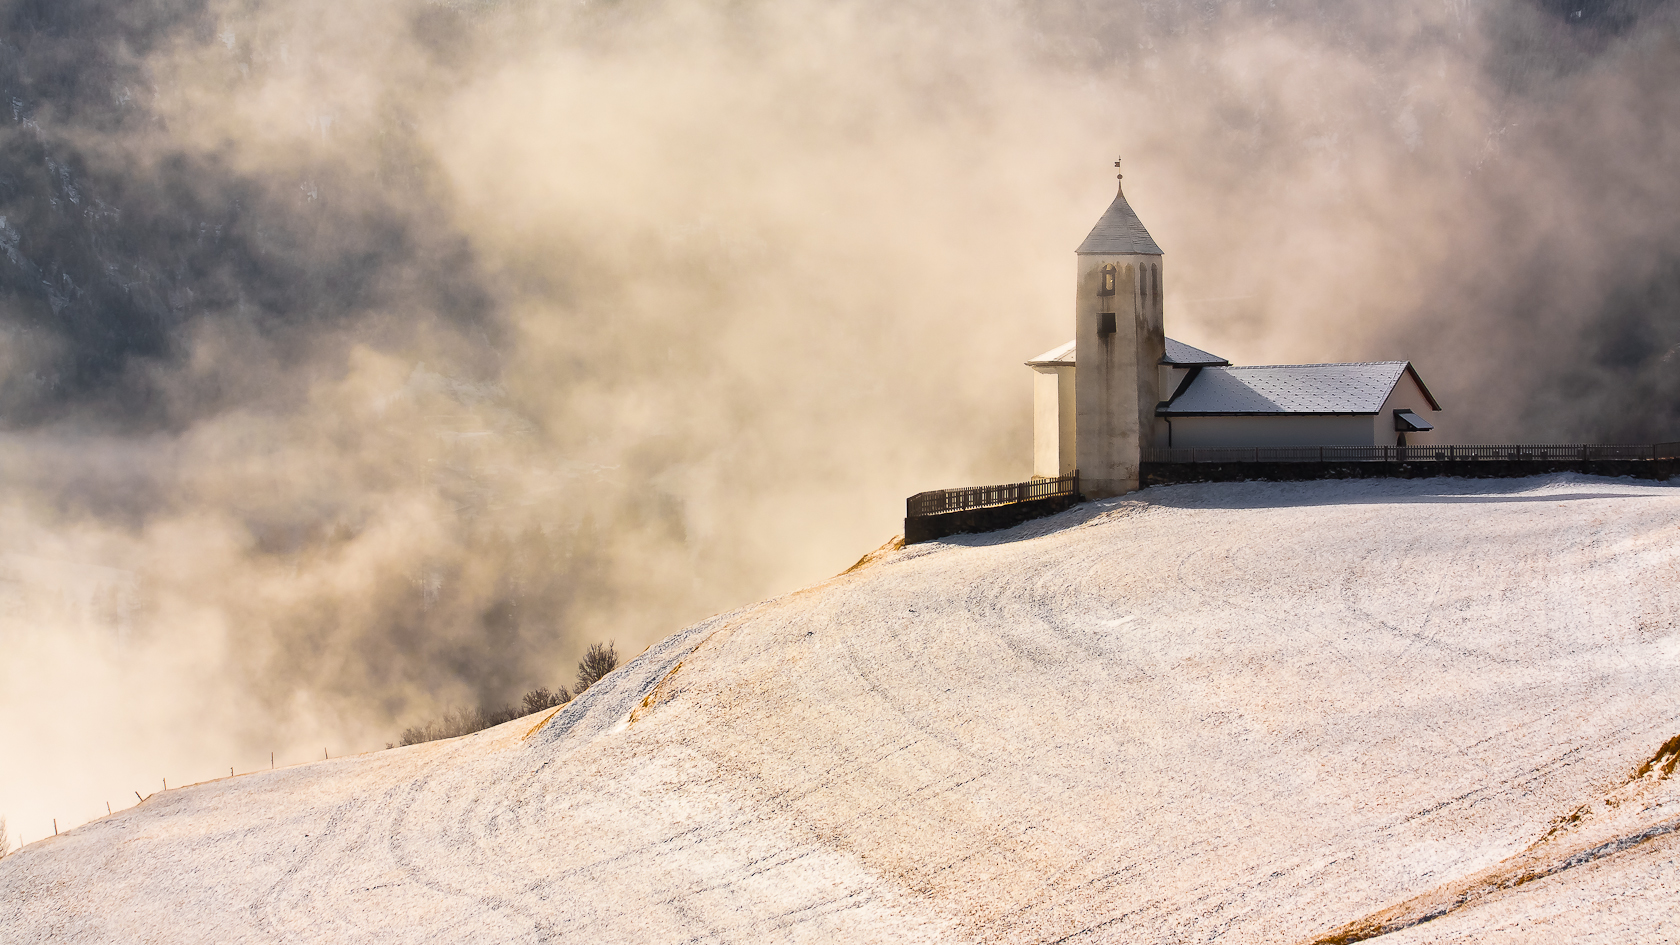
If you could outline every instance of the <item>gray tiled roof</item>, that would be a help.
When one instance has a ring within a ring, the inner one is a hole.
[[[1120,192],[1089,234],[1076,250],[1076,254],[1093,255],[1111,255],[1134,254],[1162,255],[1162,251],[1152,238]]]
[[[1165,354],[1160,363],[1185,367],[1221,365],[1230,364],[1227,360],[1167,337],[1165,343]],[[1074,365],[1076,361],[1076,341],[1070,341],[1025,362],[1030,366],[1052,365]]]
[[[1185,392],[1157,412],[1164,415],[1229,414],[1376,414],[1410,364],[1406,361],[1203,368]]]
[[[1029,366],[1052,365],[1075,365],[1075,357],[1076,341],[1070,341],[1025,362]]]
[[[1165,338],[1165,353],[1160,363],[1184,367],[1201,366],[1229,366],[1229,361],[1218,356],[1170,338]]]

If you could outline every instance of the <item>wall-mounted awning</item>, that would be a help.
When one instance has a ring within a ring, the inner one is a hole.
[[[1425,432],[1433,430],[1433,425],[1409,409],[1396,409],[1394,413],[1395,421],[1395,430],[1399,432]]]

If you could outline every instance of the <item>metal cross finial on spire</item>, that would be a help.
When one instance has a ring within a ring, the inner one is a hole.
[[[1118,155],[1114,165],[1118,171],[1121,167],[1121,159]],[[1123,174],[1117,173],[1117,179],[1123,178]]]

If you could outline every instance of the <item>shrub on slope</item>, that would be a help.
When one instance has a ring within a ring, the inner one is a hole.
[[[577,665],[576,690],[579,695],[618,666],[618,657],[613,641],[604,644],[598,643],[592,645]]]
[[[405,729],[398,744],[405,746],[474,733],[514,719],[562,705],[575,697],[562,685],[557,691],[542,687],[526,692],[518,706],[486,706],[447,710],[441,718]],[[580,695],[593,684],[617,667],[618,659],[614,642],[592,644],[577,666],[576,693]]]
[[[518,718],[523,714],[510,706],[496,707],[482,707],[447,710],[441,718],[406,729],[402,734],[400,744],[404,746],[469,734]]]
[[[574,696],[563,686],[556,692],[543,687],[527,692],[522,699],[523,714],[529,715],[541,711],[569,702]]]

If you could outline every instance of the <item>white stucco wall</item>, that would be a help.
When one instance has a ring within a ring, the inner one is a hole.
[[[1177,387],[1188,373],[1189,369],[1170,365],[1158,365],[1157,395],[1160,401],[1165,401],[1171,398]]]
[[[1189,369],[1167,365],[1158,365],[1157,394],[1159,402],[1168,401],[1184,378],[1189,373]],[[1157,447],[1168,447],[1168,427],[1164,419],[1156,416],[1152,425],[1153,434],[1151,444]]]
[[[1394,409],[1409,409],[1434,426],[1435,430],[1425,433],[1410,433],[1406,435],[1408,445],[1431,445],[1448,442],[1442,437],[1441,412],[1432,409],[1428,399],[1409,372],[1404,373],[1374,419],[1373,445],[1395,445],[1397,436],[1394,426]]]
[[[1276,446],[1374,446],[1372,419],[1370,415],[1340,415],[1332,416],[1294,415],[1290,416],[1237,416],[1177,417],[1172,419],[1172,445],[1176,448],[1203,447]],[[1390,431],[1389,438],[1384,445],[1393,445],[1393,435]],[[1392,429],[1392,413],[1388,424]]]
[[[1034,366],[1034,453],[1033,476],[1048,478],[1071,475],[1075,470],[1076,454],[1075,368],[1071,366]]]

